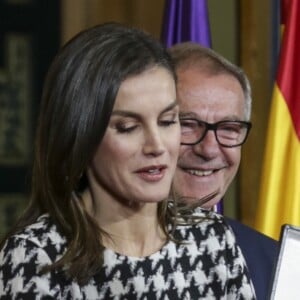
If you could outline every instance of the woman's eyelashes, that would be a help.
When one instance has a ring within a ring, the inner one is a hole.
[[[162,118],[164,119],[159,120],[158,124],[161,126],[165,127],[169,127],[170,126],[178,123],[178,117],[175,113],[174,115],[166,117]]]
[[[131,122],[121,121],[117,123],[116,122],[115,128],[118,133],[129,133],[135,130],[138,126],[138,124],[134,122],[130,121]]]
[[[135,120],[130,119],[130,120],[125,119],[123,120],[119,120],[114,123],[112,127],[118,132],[116,133],[130,133],[134,131],[143,126],[143,121],[141,120]],[[174,113],[168,113],[164,115],[161,116],[157,121],[157,125],[161,127],[168,127],[178,123],[178,116],[177,112],[172,112]]]

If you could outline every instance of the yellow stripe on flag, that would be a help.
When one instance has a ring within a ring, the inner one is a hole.
[[[270,121],[261,182],[260,197],[258,205],[256,224],[256,228],[260,231],[276,239],[279,239],[281,225],[287,223],[300,226],[300,203],[299,199],[300,191],[300,143],[295,130],[287,104],[277,84],[275,84],[274,89],[272,105],[270,115]]]

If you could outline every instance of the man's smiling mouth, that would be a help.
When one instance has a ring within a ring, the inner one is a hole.
[[[212,174],[213,172],[214,174],[214,170],[201,171],[199,170],[185,169],[185,172],[189,173],[189,174],[202,177],[204,176],[208,176]]]

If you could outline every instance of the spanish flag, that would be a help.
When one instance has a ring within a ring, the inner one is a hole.
[[[260,231],[276,239],[279,239],[280,231],[282,225],[287,223],[300,226],[300,0],[282,0],[281,5],[281,22],[283,26],[281,46],[279,60],[278,70],[275,83],[269,120],[265,153],[262,175],[256,222],[256,228]]]

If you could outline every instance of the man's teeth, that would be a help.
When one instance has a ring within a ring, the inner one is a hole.
[[[192,170],[188,170],[188,174],[189,173],[193,175],[200,176],[207,176],[212,174],[213,172],[212,170],[208,171]]]

